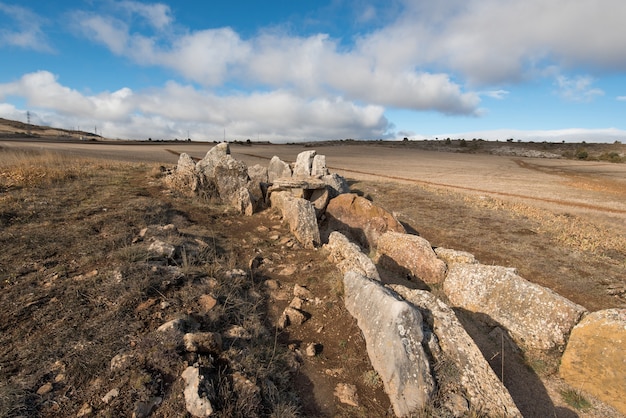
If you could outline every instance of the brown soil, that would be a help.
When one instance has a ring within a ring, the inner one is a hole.
[[[342,306],[340,274],[325,260],[323,251],[301,249],[271,210],[246,218],[181,195],[167,193],[145,165],[122,169],[123,176],[90,177],[88,181],[75,182],[71,193],[56,188],[0,189],[2,238],[0,321],[1,330],[0,381],[27,414],[46,416],[74,416],[85,402],[91,403],[102,417],[109,409],[98,400],[115,384],[135,394],[116,403],[114,410],[128,416],[139,394],[131,379],[141,379],[140,369],[123,376],[107,374],[110,359],[118,353],[156,344],[145,340],[155,328],[177,313],[197,315],[197,294],[211,291],[205,274],[192,268],[187,279],[156,289],[151,277],[136,288],[121,288],[112,281],[113,273],[142,227],[173,222],[184,235],[214,243],[225,254],[233,254],[225,264],[247,270],[251,259],[260,254],[267,262],[253,273],[256,288],[268,294],[266,325],[269,330],[291,298],[265,289],[265,280],[277,280],[287,293],[296,283],[306,286],[317,299],[302,307],[311,317],[302,325],[276,334],[279,347],[303,352],[308,343],[318,343],[318,355],[305,357],[292,383],[300,399],[302,416],[393,416],[380,385],[373,384],[364,342],[355,322]],[[623,240],[626,235],[626,164],[445,153],[407,148],[403,143],[392,146],[343,144],[316,147],[334,170],[350,179],[352,189],[394,212],[407,227],[430,241],[434,245],[472,252],[483,264],[514,266],[524,278],[551,288],[590,310],[626,306],[626,247]],[[560,392],[569,388],[556,376],[557,358],[548,356],[525,356],[489,333],[493,330],[471,314],[460,310],[458,314],[525,416],[612,417],[615,412],[591,398],[593,407],[582,412],[566,404]],[[1,142],[0,148],[47,148],[71,155],[174,164],[177,157],[166,149],[202,157],[210,147],[206,144],[110,144]],[[162,377],[162,403],[151,416],[171,416],[184,410],[179,376],[183,364],[167,358],[173,375]],[[250,164],[265,164],[273,154],[292,162],[304,146],[234,145],[233,156]],[[333,394],[336,383],[356,384],[361,407],[342,405]],[[53,382],[53,391],[40,396],[35,392],[47,382]],[[162,301],[175,301],[166,311],[159,307]],[[125,291],[133,297],[115,296]],[[293,267],[295,274],[281,274]],[[62,373],[66,380],[54,381]]]

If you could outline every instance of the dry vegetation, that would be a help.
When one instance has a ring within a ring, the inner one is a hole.
[[[152,416],[182,416],[185,410],[180,374],[186,364],[197,363],[212,370],[217,416],[292,415],[300,408],[290,383],[292,371],[285,349],[274,345],[274,333],[267,331],[261,283],[245,278],[232,278],[227,282],[220,280],[226,270],[242,266],[221,236],[216,236],[211,226],[229,220],[222,207],[211,207],[192,201],[185,207],[175,207],[175,200],[156,199],[163,191],[154,183],[156,170],[149,166],[72,159],[51,153],[37,154],[0,150],[0,246],[4,249],[0,255],[0,417],[35,416],[73,416],[88,402],[102,416],[130,416],[139,403],[161,398],[162,404]],[[220,331],[234,325],[243,326],[255,341],[229,340],[220,358],[187,354],[171,335],[153,332],[158,326],[179,313],[193,315],[202,329]],[[152,256],[136,238],[143,227],[176,223],[183,231],[168,237],[175,242],[202,242],[166,262]],[[253,379],[261,389],[260,402],[251,395],[233,389],[232,375],[236,370]],[[210,315],[199,315],[197,297],[208,292],[221,302]],[[133,355],[132,366],[113,372],[109,366],[112,358],[121,352]],[[106,405],[99,399],[115,386],[121,394]],[[189,221],[188,216],[198,216],[199,226]]]
[[[0,326],[0,416],[75,416],[87,402],[98,416],[130,416],[139,404],[162,400],[152,417],[184,416],[183,383],[179,376],[188,364],[199,364],[210,378],[205,389],[210,393],[220,416],[389,416],[389,403],[381,389],[380,380],[367,361],[364,342],[356,324],[343,309],[341,279],[318,251],[304,250],[287,237],[287,230],[271,212],[243,219],[221,205],[164,191],[158,166],[72,157],[51,152],[22,151],[0,147]],[[400,220],[435,245],[473,252],[482,263],[516,266],[523,277],[549,287],[592,310],[624,305],[623,277],[626,272],[626,238],[576,216],[559,215],[526,205],[417,185],[352,180],[351,188],[395,211]],[[501,348],[471,323],[466,323],[495,372],[503,379],[519,407],[527,416],[574,416],[568,408],[571,389],[558,384],[554,390],[543,385],[555,377],[555,359],[527,358],[509,353],[504,366],[497,351]],[[220,356],[189,354],[172,336],[154,331],[166,321],[182,315],[194,318],[200,330],[222,332],[239,325],[253,338],[227,338]],[[306,307],[313,317],[300,328],[277,333],[273,325],[289,300],[274,299],[264,284],[267,279],[279,279],[286,286],[296,282],[305,285],[321,299],[319,304]],[[171,224],[178,228],[166,237],[182,249],[167,260],[151,255],[139,233],[144,227]],[[356,383],[362,404],[358,409],[339,404],[332,394],[336,382]],[[288,347],[299,347],[313,337],[322,349],[318,355],[303,362]],[[238,372],[258,386],[258,395],[236,387],[233,377]],[[130,367],[111,371],[111,359],[118,354],[133,355]],[[197,298],[207,293],[219,300],[216,308],[204,313]],[[253,275],[249,262],[257,255],[262,255],[268,264]],[[114,386],[121,394],[106,404],[101,399]],[[291,278],[279,272],[290,266],[298,266]],[[245,270],[243,276],[226,275],[232,268]],[[593,416],[597,404],[581,407]],[[423,414],[435,414],[434,406]],[[274,233],[281,239],[267,238]]]

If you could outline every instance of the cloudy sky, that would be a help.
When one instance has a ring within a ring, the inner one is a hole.
[[[324,139],[467,138],[605,142],[626,141],[626,2],[622,0],[239,0],[220,1],[190,0],[154,2],[124,0],[0,1],[0,117],[25,121],[28,110],[34,123],[93,131],[111,138],[151,138],[234,139],[270,140],[276,142]]]

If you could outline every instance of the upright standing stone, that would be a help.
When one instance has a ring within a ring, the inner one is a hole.
[[[326,156],[317,154],[313,158],[311,172],[312,176],[320,177],[330,174],[326,166]]]
[[[273,183],[276,179],[281,178],[288,178],[292,176],[292,171],[288,163],[282,161],[279,157],[273,156],[268,166],[268,182]]]
[[[316,154],[316,151],[312,150],[310,151],[305,151],[298,154],[295,164],[293,172],[293,176],[311,176],[311,172],[313,160]]]

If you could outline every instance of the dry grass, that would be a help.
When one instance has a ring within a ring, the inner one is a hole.
[[[184,412],[180,374],[187,363],[204,365],[207,379],[215,385],[217,416],[297,416],[298,404],[290,379],[292,375],[289,351],[276,345],[274,336],[265,325],[266,308],[260,285],[248,276],[225,276],[226,271],[243,266],[223,238],[224,207],[208,207],[205,202],[165,195],[157,180],[159,171],[156,167],[67,157],[55,154],[0,150],[0,248],[0,366],[0,417],[35,416],[74,416],[85,402],[89,402],[100,416],[131,416],[137,402],[146,402],[158,396],[164,400],[152,416],[176,416]],[[252,338],[227,340],[222,355],[188,354],[175,337],[153,331],[173,316],[191,314],[203,331],[222,332],[233,326],[241,326]],[[164,237],[180,248],[171,260],[153,256],[138,232],[149,225],[166,225],[174,222],[178,228]],[[260,390],[257,396],[237,388],[231,377],[236,370],[255,383]],[[202,294],[212,294],[220,303],[208,314],[198,311],[198,297]],[[133,355],[129,368],[111,372],[110,359],[121,353]],[[115,386],[121,394],[106,406],[99,399]],[[40,395],[36,393],[45,383],[53,383],[51,392]]]
[[[467,204],[476,207],[497,211],[505,211],[534,221],[538,223],[537,233],[544,233],[552,237],[555,243],[577,251],[588,252],[601,256],[608,252],[621,251],[626,247],[626,237],[605,226],[601,226],[574,215],[561,214],[535,207],[518,203],[509,202],[490,197],[465,196],[464,199]]]

